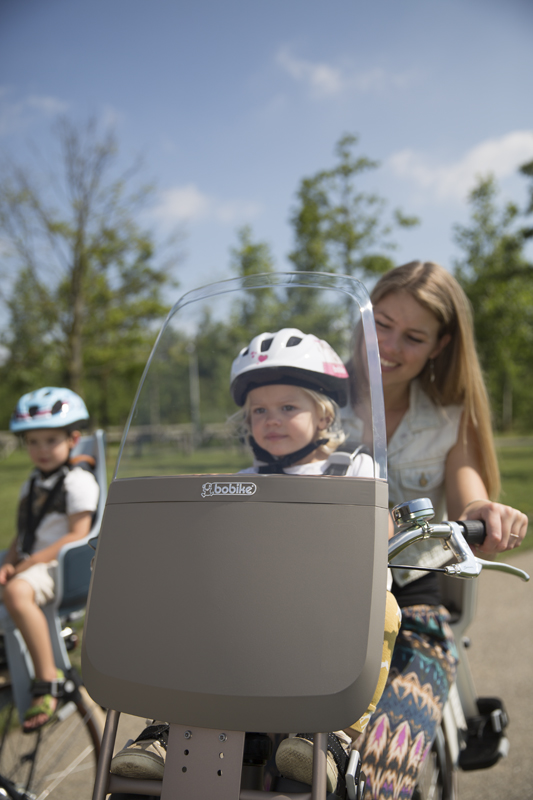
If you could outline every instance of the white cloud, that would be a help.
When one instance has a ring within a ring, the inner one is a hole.
[[[32,95],[17,101],[8,101],[9,91],[5,86],[0,91],[0,135],[11,134],[27,126],[31,123],[33,115],[37,112],[48,117],[68,111],[68,103],[52,96],[42,95]]]
[[[49,116],[65,112],[68,108],[68,104],[65,102],[51,96],[36,96],[32,95],[27,98],[26,102],[27,106],[38,110]]]
[[[249,201],[240,201],[222,200],[204,193],[199,190],[196,185],[192,183],[184,186],[172,188],[161,192],[159,202],[152,211],[152,215],[165,223],[193,222],[208,219],[213,219],[226,224],[230,224],[256,217],[261,210],[259,204]]]
[[[463,200],[475,184],[479,176],[484,176],[490,173],[500,180],[514,174],[520,165],[533,158],[533,131],[515,131],[498,138],[485,140],[471,149],[458,161],[447,164],[435,164],[423,154],[408,149],[398,152],[388,159],[387,164],[397,176],[410,180],[423,189],[428,190],[439,200],[456,199]]]
[[[276,59],[277,63],[294,79],[301,82],[307,83],[313,92],[320,96],[334,95],[338,94],[342,91],[344,84],[344,79],[340,70],[323,63],[314,63],[293,57],[287,48],[283,48],[278,53]]]
[[[307,86],[312,96],[319,98],[336,96],[353,91],[361,92],[382,91],[390,87],[399,89],[405,88],[413,81],[414,73],[398,73],[392,74],[381,68],[376,68],[365,71],[358,71],[349,62],[344,62],[336,66],[322,62],[314,62],[299,58],[293,55],[288,47],[282,47],[276,55],[276,62],[293,79]]]

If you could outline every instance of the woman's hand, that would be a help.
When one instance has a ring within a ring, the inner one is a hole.
[[[468,504],[460,515],[460,519],[482,519],[485,523],[487,535],[484,544],[478,548],[479,552],[491,554],[513,549],[520,545],[527,531],[528,523],[528,517],[523,513],[509,506],[487,500],[477,500]]]

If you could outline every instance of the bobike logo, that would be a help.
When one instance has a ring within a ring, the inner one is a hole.
[[[202,497],[219,496],[230,496],[234,497],[239,496],[250,496],[255,494],[257,487],[255,483],[249,482],[231,482],[226,482],[205,483],[202,487]]]

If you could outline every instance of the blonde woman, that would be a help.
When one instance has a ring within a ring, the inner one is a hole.
[[[527,530],[527,516],[512,508],[495,502],[500,487],[498,466],[493,442],[489,405],[474,342],[472,318],[469,302],[456,280],[437,263],[415,261],[392,270],[379,280],[372,293],[383,380],[388,447],[390,505],[421,496],[431,497],[438,518],[485,520],[488,534],[481,551],[489,555],[519,546]],[[409,800],[414,789],[418,770],[434,738],[451,682],[454,678],[457,658],[446,609],[442,607],[436,573],[394,569],[393,592],[402,610],[402,624],[396,644],[387,686],[360,745],[371,798]],[[439,542],[428,550],[426,543],[409,548],[399,561],[423,567],[439,567],[447,559]]]

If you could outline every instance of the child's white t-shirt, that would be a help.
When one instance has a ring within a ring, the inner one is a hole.
[[[93,513],[97,508],[99,493],[99,486],[93,474],[87,470],[76,467],[67,472],[64,482],[64,489],[66,493],[66,514],[52,512],[44,516],[36,530],[33,552],[37,552],[54,543],[69,532],[68,516],[74,514],[85,512]],[[36,485],[50,491],[58,480],[61,473],[57,472],[44,479],[37,471]],[[21,487],[20,501],[28,495],[32,475]]]
[[[346,472],[346,477],[374,477],[374,463],[372,457],[364,453],[356,456]],[[329,465],[328,459],[290,466],[284,469],[285,474],[290,475],[322,475]],[[241,470],[239,474],[257,474],[263,462],[254,460],[252,467]]]

